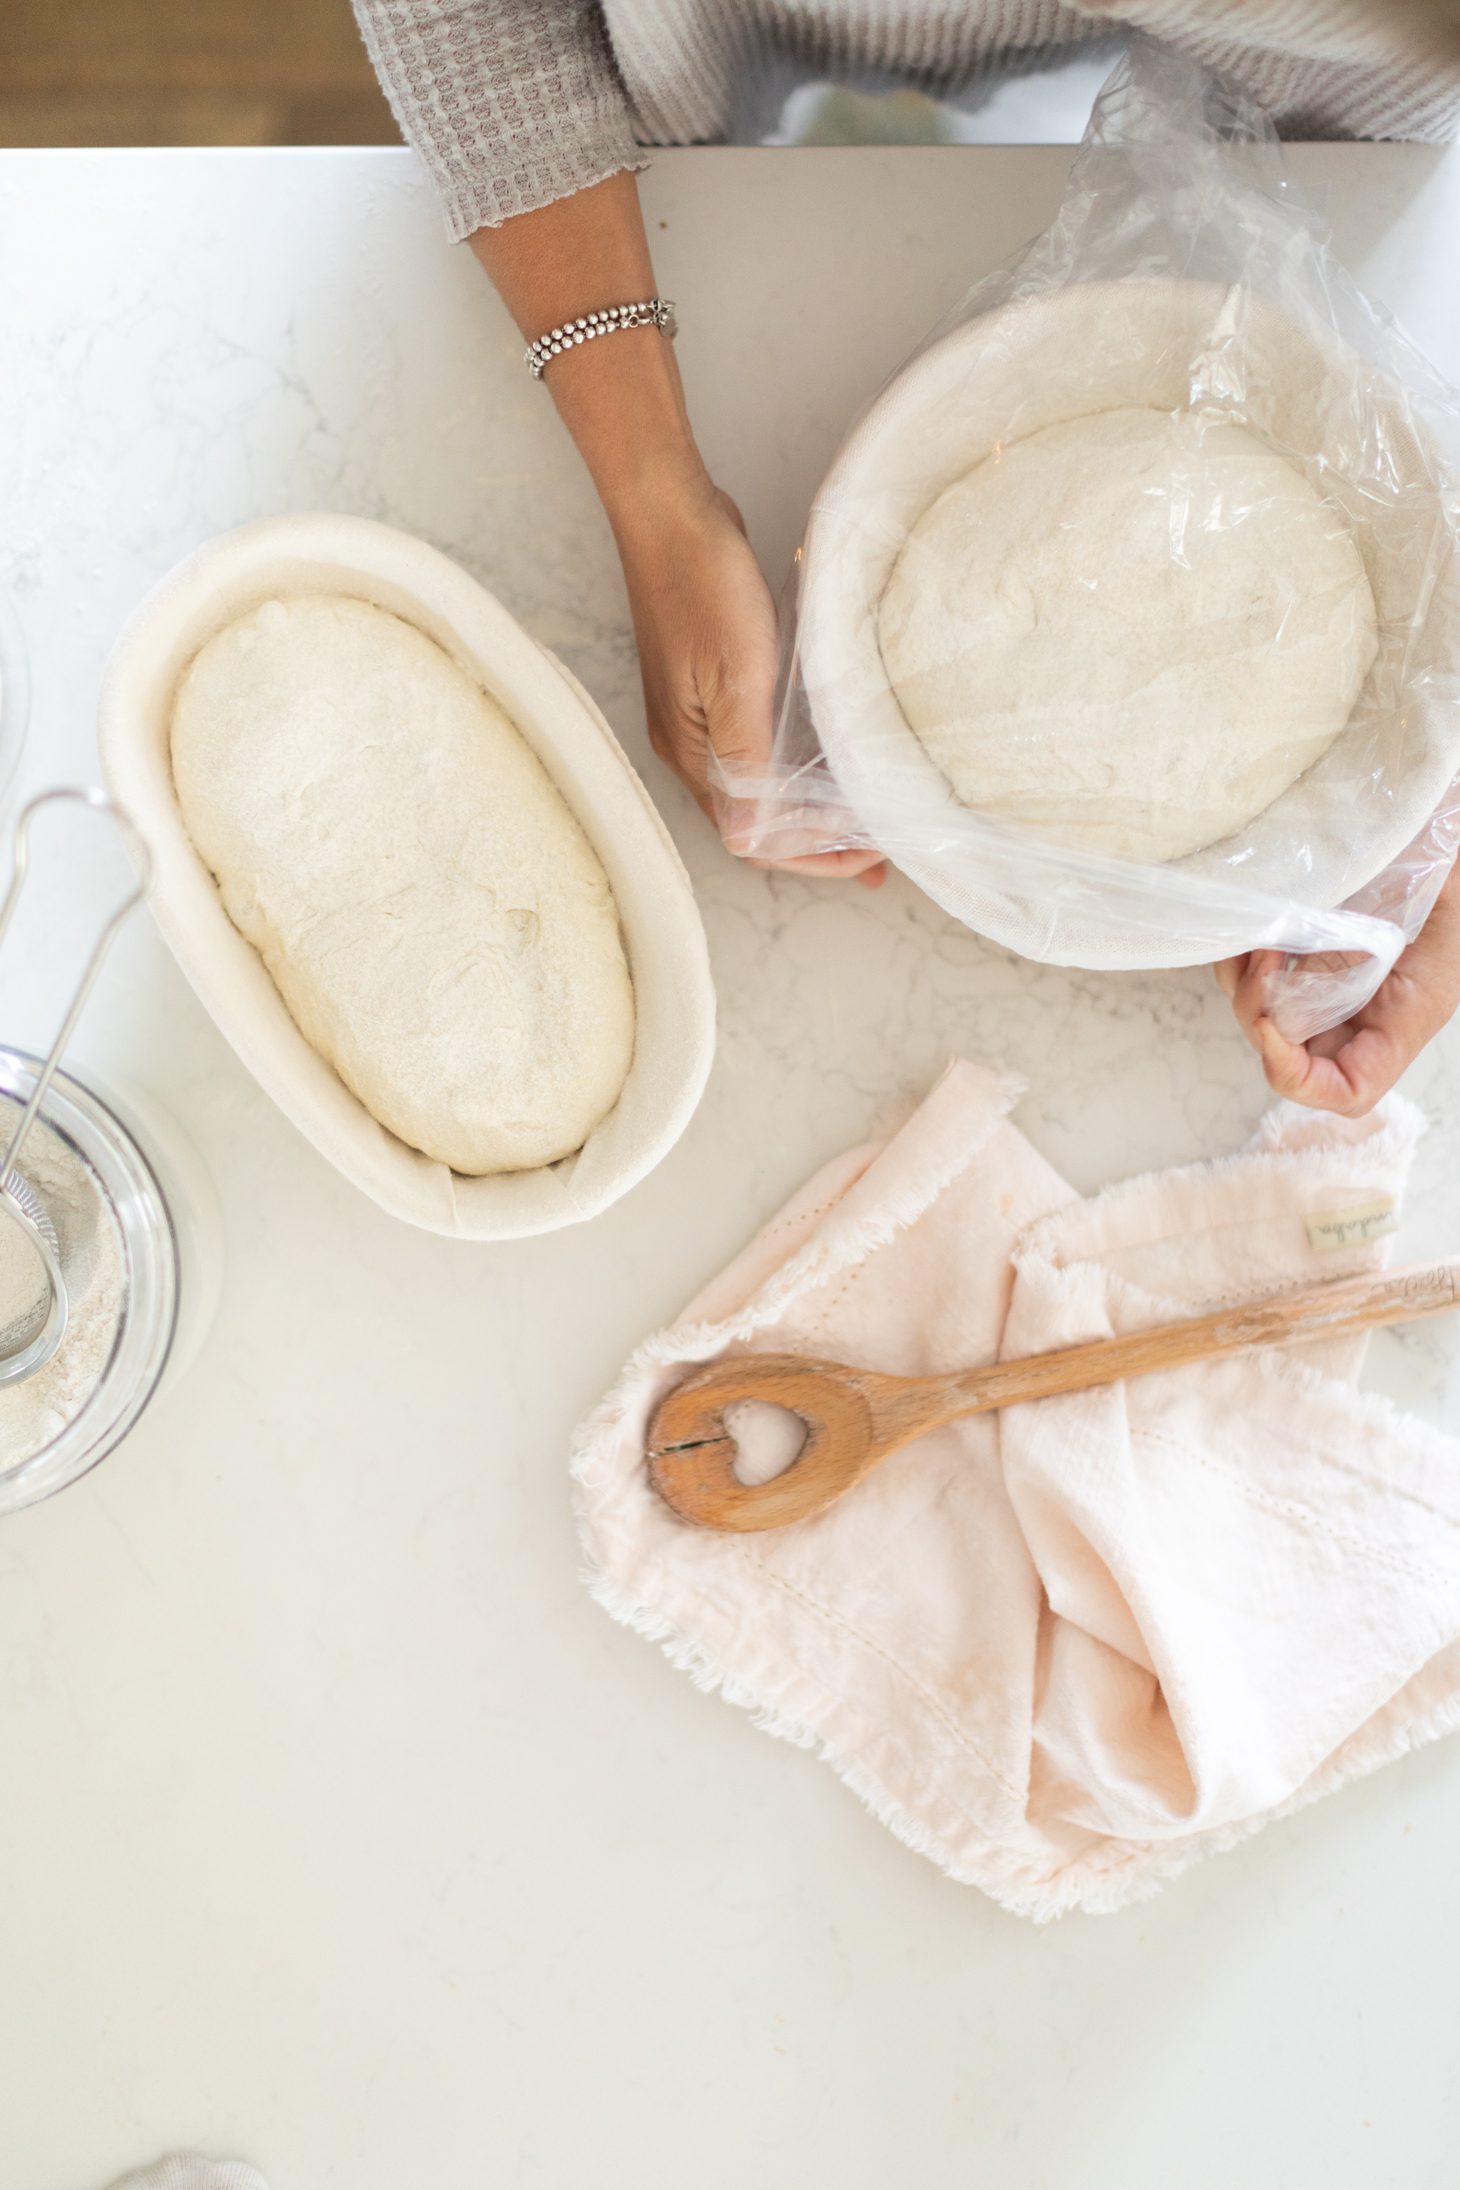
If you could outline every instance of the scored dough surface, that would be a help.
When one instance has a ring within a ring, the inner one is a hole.
[[[180,683],[171,726],[172,769],[182,818],[234,924],[262,957],[295,1023],[377,1121],[412,1147],[462,1173],[478,1175],[543,1166],[576,1151],[619,1097],[634,1048],[634,1002],[612,892],[598,857],[549,776],[502,709],[427,635],[388,612],[348,596],[313,595],[265,603],[222,629],[196,655]]]
[[[905,718],[965,805],[1075,848],[1159,864],[1198,850],[1240,829],[1292,785],[1345,728],[1377,650],[1375,603],[1349,527],[1296,469],[1251,431],[1190,413],[1124,409],[1067,421],[1000,448],[937,497],[909,532],[880,602],[878,634],[884,665]]]

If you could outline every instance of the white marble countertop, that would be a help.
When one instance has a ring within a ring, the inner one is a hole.
[[[198,1365],[94,1477],[0,1527],[0,2175],[6,2190],[86,2190],[171,2144],[253,2157],[279,2190],[577,2186],[1109,2190],[1450,2181],[1460,1908],[1452,1889],[1460,1747],[1441,1745],[1271,1830],[1129,1914],[1035,1931],[901,1849],[812,1758],[770,1741],[596,1611],[580,1588],[564,1471],[569,1430],[639,1336],[678,1305],[806,1173],[959,1051],[1006,1060],[1030,1077],[1024,1127],[1079,1186],[1232,1148],[1265,1107],[1260,1077],[1207,974],[1106,978],[1033,967],[978,942],[896,880],[876,898],[737,868],[646,750],[625,609],[606,528],[516,337],[467,255],[450,253],[404,153],[218,152],[0,156],[0,547],[32,645],[36,705],[22,786],[91,773],[94,699],[107,645],[141,590],[198,540],[285,507],[358,510],[425,535],[476,571],[595,690],[672,822],[704,904],[724,1020],[712,1086],[681,1147],[643,1187],[592,1226],[505,1248],[468,1248],[407,1230],[364,1202],[295,1135],[235,1061],[144,921],[123,938],[77,1052],[169,1105],[217,1179],[229,1249],[221,1313]],[[668,154],[644,183],[663,287],[682,307],[681,359],[705,445],[776,578],[845,415],[959,290],[1049,216],[1068,156],[1045,149]],[[1329,201],[1340,251],[1454,377],[1460,377],[1460,163],[1417,148],[1305,148],[1293,165]],[[1436,1117],[1404,1241],[1416,1254],[1460,1242],[1460,1038],[1451,1032],[1411,1077]],[[2,969],[5,1038],[35,1041],[101,884],[77,871],[42,940]],[[1436,1419],[1460,1405],[1455,1333],[1433,1325],[1376,1345],[1373,1376]]]

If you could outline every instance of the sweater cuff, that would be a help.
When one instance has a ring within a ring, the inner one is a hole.
[[[482,227],[494,227],[522,213],[537,210],[624,171],[639,172],[651,165],[648,155],[630,141],[620,146],[574,146],[566,157],[563,149],[549,144],[538,146],[507,165],[499,155],[490,161],[475,161],[458,150],[430,170],[450,240],[458,244]]]

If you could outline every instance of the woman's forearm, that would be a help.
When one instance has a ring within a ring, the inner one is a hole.
[[[634,538],[668,497],[708,496],[712,491],[693,438],[671,345],[658,329],[646,326],[580,345],[552,360],[543,379],[586,462],[620,542]],[[473,234],[470,244],[529,340],[573,316],[655,295],[654,274],[634,176],[622,172],[560,201]]]
[[[564,351],[549,362],[542,377],[589,468],[615,532],[633,616],[651,744],[684,780],[705,812],[735,839],[736,808],[715,802],[732,774],[762,775],[770,758],[779,643],[775,608],[735,507],[710,481],[693,438],[672,346],[653,326],[620,331]],[[623,173],[471,236],[472,247],[528,340],[589,311],[650,298],[657,290],[634,177]],[[778,854],[778,862],[812,872],[881,880],[883,865],[874,852],[823,849],[810,829]]]

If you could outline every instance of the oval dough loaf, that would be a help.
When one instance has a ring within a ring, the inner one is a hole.
[[[1345,727],[1377,650],[1375,607],[1361,558],[1346,525],[1295,468],[1247,430],[1190,414],[1121,409],[1052,426],[996,451],[932,502],[908,536],[881,600],[878,628],[883,661],[905,717],[964,804],[1070,846],[1150,862],[1172,861],[1237,831],[1289,787]]]
[[[541,1166],[575,1152],[619,1097],[633,1048],[634,1004],[612,893],[599,860],[548,775],[505,714],[433,640],[393,615],[354,598],[321,595],[267,602],[215,634],[181,679],[170,730],[173,774],[185,828],[216,879],[229,917],[262,957],[298,1027],[370,1113],[404,1142],[459,1172],[478,1175]]]

